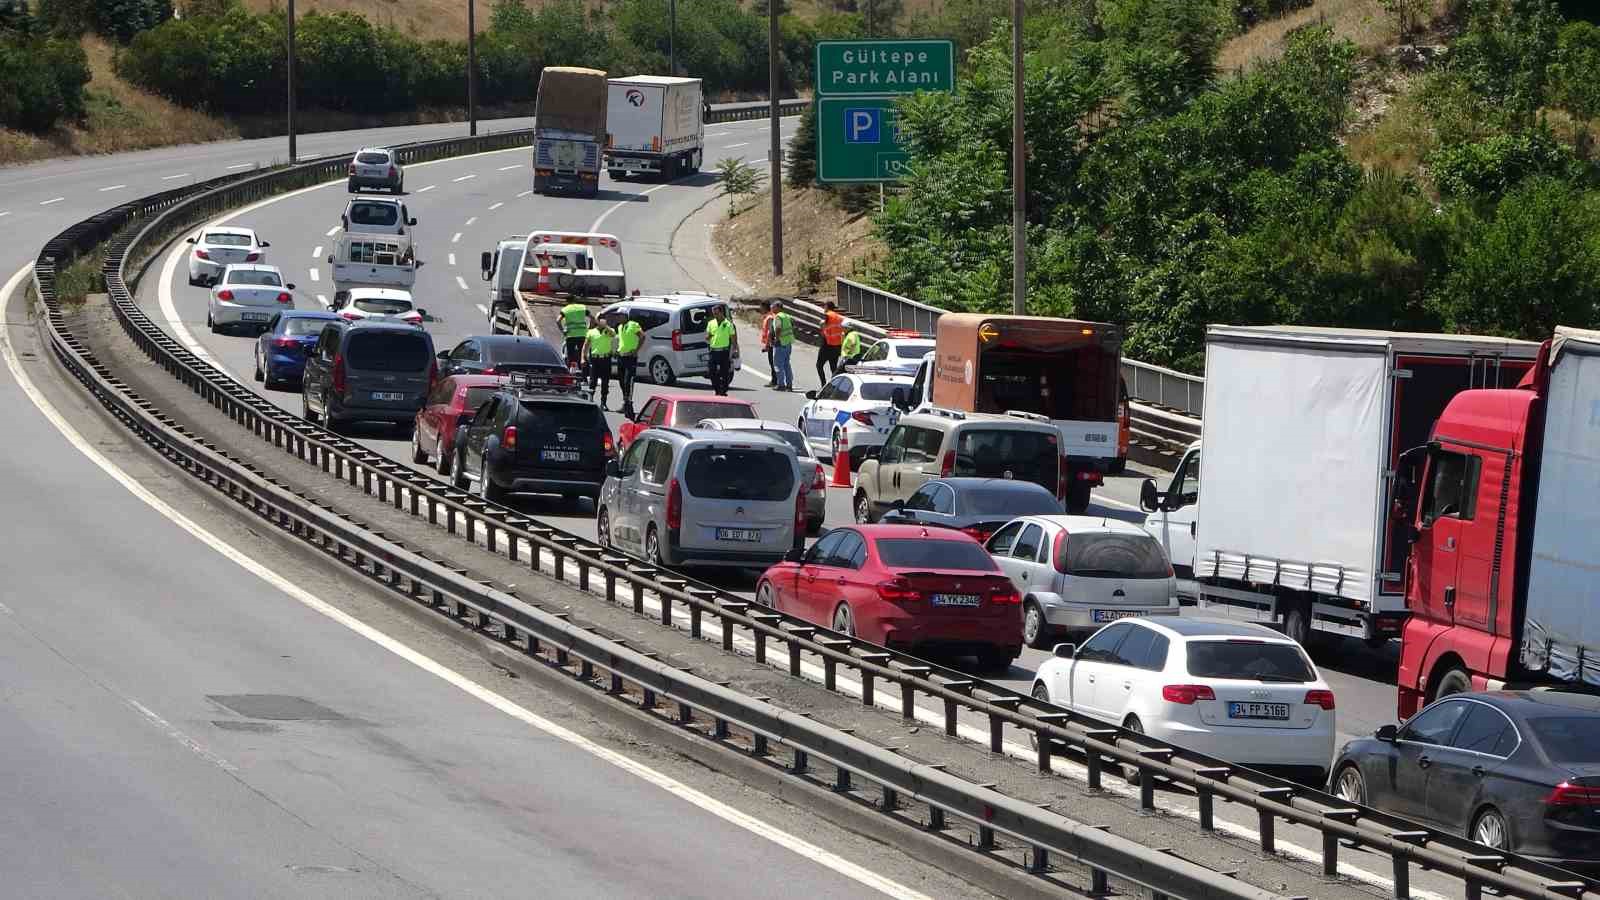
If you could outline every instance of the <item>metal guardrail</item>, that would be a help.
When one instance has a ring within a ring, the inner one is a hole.
[[[280,409],[190,352],[153,323],[133,299],[123,275],[128,260],[226,209],[312,182],[342,178],[344,155],[260,175],[225,178],[144,198],[75,225],[44,247],[35,268],[36,287],[46,302],[55,353],[81,378],[94,368],[54,304],[55,264],[112,237],[104,269],[113,308],[125,331],[156,363],[260,439],[395,506],[443,527],[477,545],[480,529],[488,549],[524,563],[564,581],[568,565],[576,565],[579,584],[619,603],[619,591],[630,591],[633,610],[643,616],[646,591],[657,597],[662,625],[673,625],[675,608],[688,612],[690,636],[700,639],[707,616],[719,624],[723,649],[732,652],[734,632],[749,635],[757,662],[766,662],[769,643],[786,650],[790,674],[799,675],[803,654],[822,661],[825,688],[834,691],[840,666],[860,679],[863,705],[873,706],[877,683],[898,686],[902,717],[914,720],[918,695],[943,703],[945,733],[955,736],[961,711],[988,718],[991,751],[1000,752],[1007,727],[1034,737],[1042,773],[1063,750],[1083,754],[1091,789],[1098,789],[1108,762],[1138,780],[1142,808],[1156,810],[1156,780],[1191,790],[1199,802],[1201,830],[1211,831],[1216,798],[1247,805],[1258,814],[1260,849],[1271,854],[1278,820],[1315,828],[1322,834],[1323,872],[1336,875],[1340,841],[1353,841],[1391,856],[1396,898],[1409,896],[1409,871],[1415,864],[1460,878],[1470,898],[1489,888],[1510,896],[1534,898],[1583,897],[1589,884],[1554,866],[1500,852],[1329,795],[1100,723],[989,682],[813,625],[586,541],[455,489]],[[677,670],[662,670],[577,640],[569,623],[539,622],[539,634],[568,641],[566,652],[592,652],[583,662],[636,684],[702,710],[738,706],[742,725],[794,749],[799,770],[811,755],[878,782],[889,805],[902,793],[975,822],[982,847],[999,830],[1041,849],[1073,854],[1090,866],[1166,894],[1199,897],[1263,897],[1261,892],[1221,875],[1089,829],[1019,802],[997,804],[998,795],[925,766],[923,772],[896,770],[862,742],[811,733],[818,725],[791,714],[747,708],[760,702],[710,687]],[[434,585],[485,621],[529,631],[528,605],[479,585],[440,582],[375,535],[338,537],[389,582]],[[512,133],[405,146],[406,162],[494,149],[513,137]],[[101,370],[95,370],[95,395],[128,416],[136,408],[176,435],[176,427]],[[266,509],[293,533],[288,509],[251,498],[252,509]],[[236,497],[243,476],[233,473],[223,479]],[[327,547],[330,523],[312,523]],[[214,459],[203,471],[220,472]]]
[[[712,106],[710,117],[705,120],[707,124],[724,122],[752,120],[769,118],[770,101],[755,101],[740,103],[718,104]],[[799,115],[812,104],[808,99],[786,99],[779,101],[780,117]]]

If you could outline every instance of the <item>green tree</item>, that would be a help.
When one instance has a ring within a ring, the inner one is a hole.
[[[816,111],[815,104],[805,106],[786,154],[788,186],[795,188],[811,187],[817,180],[817,148]]]

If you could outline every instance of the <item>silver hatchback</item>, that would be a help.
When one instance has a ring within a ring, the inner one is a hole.
[[[765,567],[782,560],[789,551],[803,546],[809,471],[803,475],[792,447],[783,440],[761,434],[656,427],[636,435],[623,458],[608,465],[597,508],[597,531],[601,545],[630,552],[663,566],[700,566]]]
[[[1109,622],[1132,616],[1179,615],[1174,574],[1161,545],[1138,525],[1097,516],[1041,515],[1016,518],[992,534],[985,547],[1016,587],[1024,601],[1024,641],[1036,648],[1049,648],[1061,634],[1087,635]]]

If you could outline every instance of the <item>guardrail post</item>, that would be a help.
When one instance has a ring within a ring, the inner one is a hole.
[[[1028,867],[1029,874],[1042,875],[1048,870],[1048,850],[1042,846],[1033,845]]]
[[[790,774],[797,775],[802,775],[806,773],[808,768],[808,757],[805,751],[798,749],[793,750],[790,770]]]
[[[881,810],[886,813],[892,813],[899,807],[898,791],[886,785],[882,787]]]
[[[900,682],[901,694],[901,717],[905,720],[915,720],[915,684],[908,680]]]
[[[1266,855],[1275,855],[1275,840],[1274,836],[1275,816],[1272,811],[1265,809],[1258,809],[1258,823],[1261,852]]]
[[[633,609],[636,615],[644,616],[644,588],[642,582],[636,581],[632,583],[632,599]],[[731,649],[731,647],[725,647],[725,649]]]
[[[751,754],[756,757],[764,757],[768,755],[768,739],[764,734],[756,733],[752,735],[752,743]]]

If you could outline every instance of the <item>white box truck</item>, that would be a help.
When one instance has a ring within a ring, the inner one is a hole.
[[[1302,644],[1316,631],[1361,638],[1375,644],[1399,636],[1407,613],[1403,579],[1413,539],[1406,514],[1433,424],[1453,396],[1471,388],[1515,386],[1532,365],[1539,344],[1493,337],[1417,334],[1328,328],[1211,326],[1208,331],[1202,441],[1190,446],[1164,492],[1147,479],[1141,497],[1148,530],[1165,545],[1179,581],[1179,594],[1213,614],[1279,625]]]
[[[640,75],[610,79],[608,84],[606,166],[613,179],[645,174],[667,180],[699,171],[703,163],[704,128],[701,79]]]

